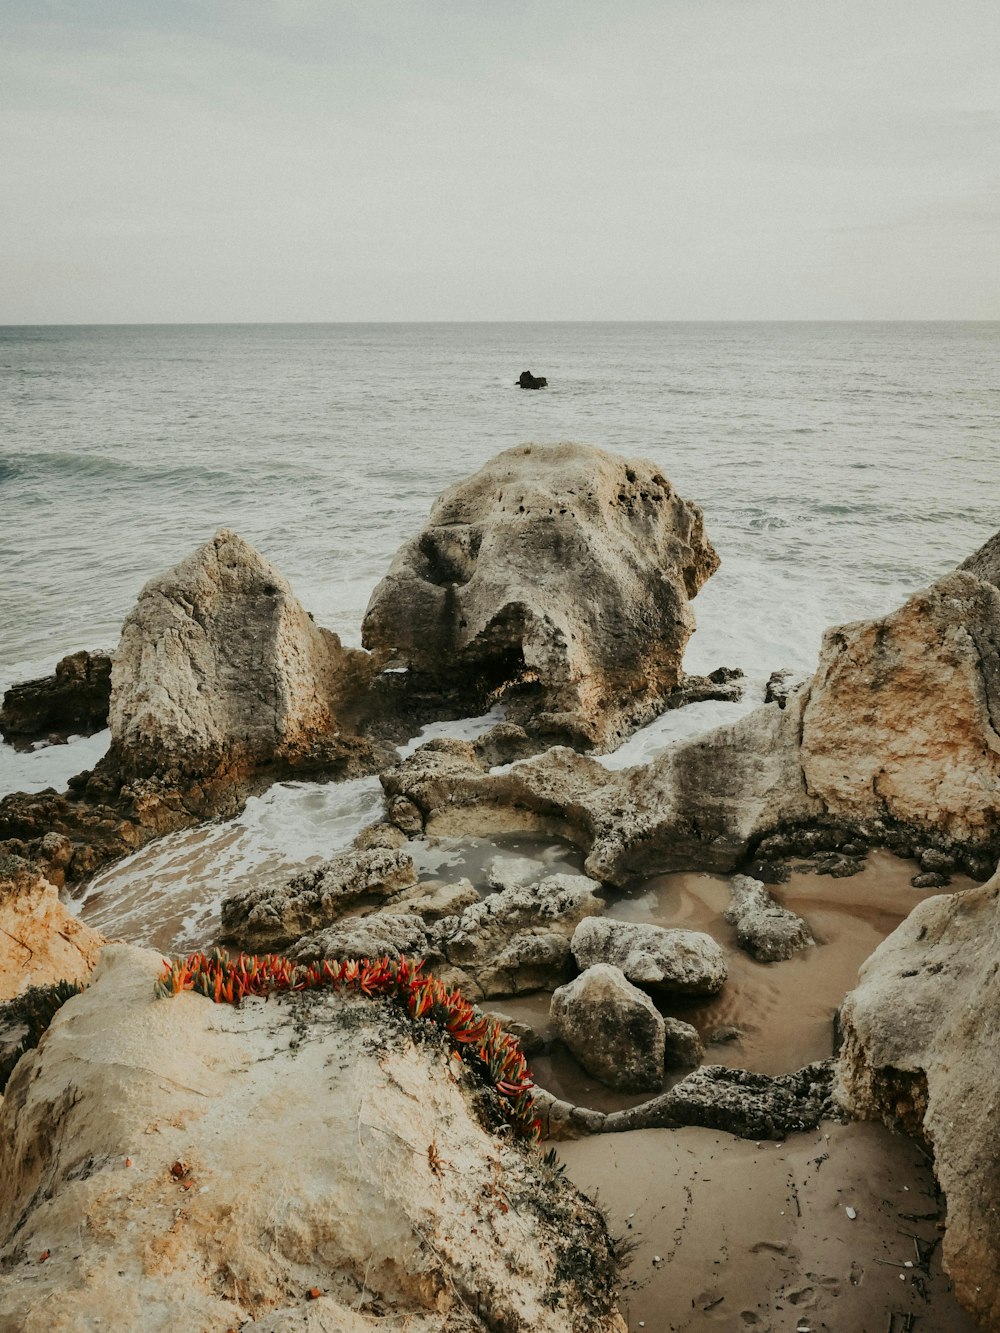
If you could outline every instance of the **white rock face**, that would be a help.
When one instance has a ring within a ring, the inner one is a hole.
[[[307,1329],[317,1333],[484,1333],[491,1328],[624,1333],[624,1323],[612,1309],[607,1232],[598,1211],[529,1149],[487,1132],[475,1117],[460,1064],[433,1047],[413,1044],[410,1027],[388,1005],[333,996],[249,1001],[237,1009],[189,994],[165,1000],[152,998],[159,956],[122,946],[108,947],[90,989],[61,1009],[39,1048],[21,1059],[0,1109],[0,1325],[6,1333],[88,1333],[97,1327],[154,1333],[248,1327],[279,1333]]]
[[[343,649],[337,636],[314,625],[282,575],[238,535],[224,529],[177,566],[147,583],[125,622],[113,665],[109,727],[121,767],[145,777],[170,771],[201,777],[223,769],[240,773],[275,762],[302,763],[336,752],[344,711],[370,672],[365,653]]]
[[[552,996],[550,1012],[556,1031],[586,1071],[611,1088],[629,1092],[658,1091],[662,1088],[664,1067],[664,1021],[649,997],[629,982],[619,968],[601,963],[588,968],[572,981],[556,989]]]
[[[804,920],[780,905],[766,889],[762,882],[746,875],[736,875],[730,883],[731,904],[724,914],[725,920],[736,927],[738,944],[760,962],[773,962],[788,959],[795,953],[815,943]]]
[[[436,502],[422,532],[400,549],[389,571],[372,595],[363,625],[363,642],[385,662],[398,661],[448,692],[503,692],[510,715],[540,734],[604,748],[615,745],[637,725],[655,715],[667,693],[680,683],[682,653],[695,624],[688,602],[720,563],[704,532],[701,510],[680,498],[652,463],[615,457],[586,445],[519,446],[501,453],[470,478],[450,488]]]
[[[723,951],[711,937],[701,932],[602,918],[588,918],[580,923],[573,935],[571,946],[574,958],[582,970],[600,963],[609,963],[621,970],[629,981],[637,985],[677,994],[713,994],[721,990],[728,973]]]
[[[858,987],[846,998],[841,1013],[845,1039],[838,1061],[838,1097],[851,1113],[924,1135],[933,1148],[936,1175],[947,1197],[947,1227],[943,1248],[944,1267],[953,1279],[959,1299],[988,1328],[1000,1328],[1000,1158],[997,1151],[997,1109],[1000,1105],[1000,875],[973,890],[924,900],[880,946],[861,969]]]

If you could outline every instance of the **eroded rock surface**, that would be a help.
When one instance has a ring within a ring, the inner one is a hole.
[[[725,920],[736,927],[738,944],[759,962],[773,962],[788,959],[795,953],[815,943],[804,920],[780,905],[765,888],[762,882],[747,875],[737,875],[730,882],[731,903],[724,914]]]
[[[244,775],[266,765],[321,766],[342,761],[347,751],[342,734],[371,675],[366,654],[343,648],[337,636],[316,626],[279,572],[237,534],[224,529],[177,566],[147,583],[124,625],[113,668],[110,722],[119,767],[138,776],[160,775],[169,769],[199,779],[220,770]]]
[[[511,719],[539,735],[585,747],[610,748],[661,709],[664,698],[682,682],[681,657],[695,623],[688,603],[719,563],[705,535],[700,508],[681,499],[654,465],[640,460],[626,461],[585,445],[519,446],[497,456],[472,477],[450,488],[437,500],[422,532],[403,545],[372,597],[363,623],[363,641],[381,663],[406,665],[417,689],[431,681],[442,694],[464,699],[467,706],[502,696]]]
[[[238,1009],[192,995],[153,999],[159,956],[115,945],[106,951],[91,988],[60,1009],[41,1045],[20,1060],[0,1109],[0,1308],[3,1328],[25,1333],[83,1333],[98,1326],[166,1333],[179,1329],[336,1330],[340,1333],[387,1333],[405,1326],[417,1333],[483,1333],[527,1327],[546,1333],[625,1333],[614,1307],[614,1258],[602,1214],[529,1148],[488,1132],[474,1110],[484,1093],[442,1047],[413,1041],[413,1027],[391,1003],[325,994],[246,1002]]]
[[[492,894],[466,909],[460,917],[444,918],[438,925],[438,947],[444,959],[467,974],[484,997],[502,996],[540,989],[552,989],[561,984],[572,969],[570,939],[579,922],[604,910],[604,902],[595,895],[600,886],[584,876],[561,874],[550,876],[535,884],[511,888]]]
[[[375,848],[368,850],[350,849],[276,887],[248,887],[224,899],[221,910],[221,938],[248,951],[267,952],[283,949],[303,937],[330,926],[359,905],[373,906],[417,882],[412,859],[401,850]]]
[[[26,746],[38,741],[59,742],[75,735],[88,736],[107,727],[111,684],[111,658],[107,653],[81,651],[68,655],[59,661],[52,676],[16,684],[5,692],[0,710],[0,736],[17,747]]]
[[[943,1249],[944,1267],[954,1281],[959,1299],[988,1328],[1000,1326],[1000,1162],[997,1151],[997,1109],[1000,1096],[1000,875],[972,890],[923,900],[862,966],[858,987],[847,997],[840,1012],[844,1040],[838,1060],[838,1097],[855,1117],[877,1119],[924,1138],[933,1148],[936,1176],[947,1197],[947,1225]]]
[[[580,923],[573,935],[571,945],[574,958],[582,970],[600,963],[608,963],[620,969],[628,980],[637,985],[677,995],[715,994],[722,988],[728,973],[723,951],[713,938],[704,933],[682,929],[671,929],[643,923],[625,922],[609,918],[589,918]]]
[[[0,1001],[9,1000],[29,987],[52,984],[61,980],[84,981],[89,977],[105,942],[103,937],[70,913],[60,900],[57,887],[28,862],[8,854],[0,854]]]
[[[585,1070],[608,1087],[629,1092],[657,1090],[662,1086],[664,1065],[664,1021],[649,997],[629,982],[619,968],[602,963],[588,968],[570,982],[556,989],[552,996],[550,1012],[556,1031]]]

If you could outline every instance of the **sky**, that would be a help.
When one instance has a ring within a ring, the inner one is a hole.
[[[4,0],[0,7],[0,323],[497,320],[1000,319],[1000,3],[996,0],[571,0],[74,0]]]

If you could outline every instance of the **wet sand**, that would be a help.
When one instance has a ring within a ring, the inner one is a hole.
[[[943,890],[916,890],[908,883],[917,870],[914,862],[872,851],[862,873],[842,880],[805,871],[794,872],[788,884],[768,887],[776,899],[806,920],[817,943],[786,962],[758,964],[736,945],[736,931],[722,919],[729,902],[728,877],[691,872],[657,877],[629,894],[612,897],[607,914],[620,919],[704,931],[717,939],[726,952],[730,975],[719,997],[658,1002],[662,1012],[694,1024],[707,1044],[705,1062],[773,1074],[787,1073],[833,1054],[833,1016],[847,993],[855,986],[859,967],[920,901]],[[651,1094],[628,1096],[611,1092],[586,1074],[558,1041],[531,1062],[538,1084],[568,1101],[608,1111],[638,1104]],[[533,1025],[546,1039],[552,1036],[548,1020],[549,996],[541,994],[496,1001],[493,1005]],[[737,1028],[743,1035],[733,1040],[708,1044],[713,1034],[725,1027]],[[971,887],[972,881],[956,875],[948,892]],[[687,1072],[680,1069],[664,1076],[665,1091]]]
[[[712,1328],[740,1333],[914,1333],[974,1333],[978,1325],[959,1308],[940,1266],[941,1210],[928,1163],[913,1141],[874,1124],[830,1124],[782,1143],[754,1144],[706,1129],[647,1130],[558,1144],[569,1178],[608,1210],[612,1233],[635,1244],[620,1305],[630,1332],[675,1333]]]

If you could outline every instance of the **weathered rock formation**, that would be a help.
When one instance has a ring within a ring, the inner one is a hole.
[[[369,1333],[407,1327],[417,1333],[482,1333],[529,1327],[544,1333],[624,1333],[614,1306],[615,1258],[601,1214],[534,1150],[484,1129],[475,1109],[483,1096],[459,1063],[430,1039],[415,1044],[412,1023],[390,1002],[316,993],[230,1007],[191,994],[153,999],[159,956],[115,945],[107,950],[90,989],[61,1008],[39,1048],[21,1058],[0,1108],[0,1327],[25,1333],[79,1333],[99,1326],[145,1330],[253,1328],[278,1333],[307,1328]]]
[[[110,709],[111,748],[94,770],[71,779],[68,793],[13,794],[0,801],[0,845],[49,869],[41,839],[54,830],[72,844],[65,876],[76,880],[164,832],[191,825],[212,815],[237,813],[251,788],[291,772],[321,771],[338,777],[371,771],[378,765],[374,746],[357,735],[356,726],[366,706],[371,667],[366,653],[342,648],[336,636],[315,626],[279,573],[235,533],[223,531],[175,568],[149,582],[126,621],[113,664]]]
[[[667,1068],[699,1065],[704,1057],[704,1045],[696,1028],[691,1024],[666,1015],[663,1019],[664,1027],[664,1061]]]
[[[59,899],[58,889],[31,864],[18,857],[0,853],[0,1001],[9,1000],[29,987],[50,984],[60,980],[82,981],[88,977],[105,942],[102,936],[72,915]]]
[[[510,716],[540,735],[587,747],[612,748],[636,726],[654,716],[682,679],[681,658],[695,623],[688,603],[719,563],[704,533],[701,510],[680,498],[652,463],[623,460],[587,446],[564,444],[556,446],[522,446],[505,452],[439,497],[422,532],[403,546],[370,601],[363,625],[363,641],[384,665],[405,665],[416,688],[429,684],[470,707],[489,698],[503,698]]]
[[[39,741],[54,742],[63,741],[74,735],[88,736],[107,727],[111,684],[111,659],[107,654],[82,651],[63,657],[56,665],[54,675],[14,685],[5,692],[0,710],[0,735],[14,746],[26,746]]]
[[[662,1085],[664,1068],[664,1021],[649,997],[629,982],[619,968],[601,963],[588,968],[570,982],[556,989],[552,995],[550,1013],[556,1031],[584,1069],[608,1087],[629,1092],[659,1090]]]
[[[417,881],[412,859],[402,851],[377,848],[369,850],[350,849],[278,886],[245,888],[223,900],[221,911],[221,940],[251,952],[269,952],[284,949],[305,935],[322,930],[361,905],[370,908]]]
[[[571,945],[574,958],[581,969],[590,968],[599,963],[606,963],[620,969],[628,980],[636,985],[673,995],[707,995],[719,993],[729,972],[723,951],[713,938],[701,932],[605,918],[588,918],[580,923],[573,935]]]
[[[272,764],[319,768],[343,761],[359,744],[343,736],[371,675],[367,655],[342,647],[337,636],[315,625],[278,571],[235,533],[223,530],[174,568],[148,582],[125,622],[113,667],[110,718],[115,756],[122,771],[145,777],[176,771],[178,778],[200,779],[222,771],[241,778]]]
[[[445,960],[464,975],[455,978],[468,995],[492,997],[557,987],[573,972],[570,940],[579,922],[605,910],[603,901],[595,895],[600,886],[584,876],[556,874],[531,885],[510,888],[493,894],[464,910],[460,917],[445,918],[437,925],[437,949]]]
[[[1000,875],[973,890],[924,900],[881,945],[861,969],[858,988],[847,997],[841,1009],[843,1040],[838,1062],[838,1096],[853,1116],[878,1119],[924,1139],[933,1149],[936,1176],[947,1198],[947,1226],[943,1248],[944,1267],[954,1281],[959,1300],[988,1328],[1000,1327],[1000,1164],[997,1148],[997,1113],[1000,1106]]]
[[[731,904],[724,914],[725,920],[735,926],[739,945],[758,961],[768,963],[788,959],[795,953],[813,944],[813,938],[805,922],[795,914],[780,905],[766,890],[760,881],[745,875],[736,875],[730,883]]]
[[[409,763],[382,778],[389,794],[409,801],[424,829],[452,833],[515,828],[543,829],[566,836],[587,852],[586,872],[608,883],[622,884],[639,875],[694,868],[727,872],[757,858],[762,864],[790,851],[802,856],[825,852],[816,869],[836,876],[857,873],[868,845],[881,845],[923,861],[930,851],[977,878],[989,877],[1000,855],[1000,534],[969,560],[885,618],[828,631],[818,669],[811,680],[782,699],[702,736],[678,742],[645,766],[610,774],[596,763],[558,748],[502,773],[486,774],[472,751],[454,745],[436,755],[419,750]]]

